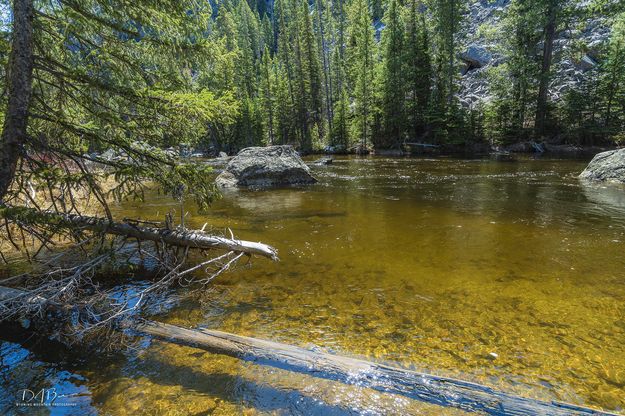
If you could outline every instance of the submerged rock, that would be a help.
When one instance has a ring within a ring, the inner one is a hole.
[[[398,149],[375,149],[373,154],[380,156],[388,156],[395,157],[404,156],[405,154],[404,150]]]
[[[229,162],[225,169],[216,179],[217,185],[221,187],[267,187],[306,184],[312,184],[318,181],[311,174],[309,168],[302,160],[292,146],[284,145],[285,146],[251,147],[243,149]]]
[[[331,157],[325,156],[314,161],[313,164],[316,165],[329,165],[333,163],[333,159]]]
[[[620,182],[625,184],[625,149],[618,149],[597,154],[579,176],[582,179],[601,181]]]
[[[516,161],[516,159],[514,155],[509,152],[501,151],[496,151],[491,153],[490,154],[490,158],[493,160],[503,162],[512,162]]]

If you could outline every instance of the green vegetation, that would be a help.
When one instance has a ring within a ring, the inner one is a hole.
[[[400,148],[404,142],[420,142],[460,146],[478,142],[502,143],[559,136],[573,144],[609,144],[622,139],[623,123],[622,89],[625,66],[621,64],[623,29],[619,5],[592,3],[583,7],[573,3],[552,0],[512,1],[495,26],[481,24],[477,33],[495,44],[501,63],[487,70],[489,98],[480,105],[468,106],[457,99],[463,63],[459,56],[466,46],[468,3],[456,0],[443,1],[391,0],[385,2],[360,0],[303,3],[292,0],[276,0],[272,10],[260,5],[255,9],[245,2],[230,0],[220,4],[216,11],[216,24],[207,36],[209,42],[221,42],[227,45],[224,53],[236,53],[234,66],[241,73],[230,86],[242,107],[234,127],[219,130],[211,143],[216,148],[234,151],[242,147],[270,143],[293,143],[304,152],[331,147],[336,151],[371,148]],[[570,27],[601,15],[610,16],[611,34],[602,44],[593,46],[598,65],[582,74],[582,80],[555,98],[552,89],[556,64],[565,59],[582,60],[584,46],[570,40],[572,52],[554,54],[556,37]]]
[[[249,280],[241,275],[219,290],[229,307],[214,303],[215,294],[203,292],[197,303],[210,304],[211,313],[188,302],[178,309],[186,326],[205,325],[208,320],[248,333],[269,321],[262,336],[299,336],[294,339],[413,366],[424,365],[551,399],[573,397],[610,409],[624,409],[622,260],[622,218],[611,214],[622,207],[622,196],[580,185],[572,179],[582,165],[562,163],[563,171],[535,160],[509,164],[385,158],[319,169],[325,184],[312,192],[284,189],[273,192],[246,192],[223,200],[211,216],[204,213],[218,195],[210,163],[190,163],[179,151],[235,152],[249,146],[292,144],[303,154],[324,150],[339,153],[402,149],[407,145],[446,150],[472,150],[483,144],[509,144],[528,140],[588,145],[625,144],[625,4],[621,1],[508,0],[490,10],[493,24],[474,24],[476,3],[459,0],[3,0],[0,45],[0,259],[11,266],[16,251],[33,261],[33,271],[1,278],[3,282],[42,297],[36,302],[0,301],[0,320],[30,317],[54,320],[45,305],[61,306],[69,317],[55,333],[83,335],[97,326],[107,330],[146,311],[168,313],[171,284],[206,284],[256,253],[276,260],[276,250],[263,244],[190,232],[186,226],[217,234],[233,224],[256,240],[267,238],[281,245],[288,266],[268,265]],[[137,391],[154,384],[154,407],[182,397],[182,388],[236,385],[235,400],[250,385],[238,364],[211,380],[185,373],[175,382],[142,372]],[[133,367],[121,371],[93,371],[94,403],[104,403],[104,411],[135,411],[108,377],[133,380]],[[136,270],[151,261],[156,281],[128,294],[136,303],[124,299],[115,281],[101,282],[116,270]],[[261,411],[278,412],[267,380],[260,383]],[[488,65],[466,56],[475,38],[487,45]],[[203,393],[188,402],[188,413],[211,412]],[[194,355],[165,350],[168,362],[187,366]],[[601,34],[586,45],[579,34],[601,25]],[[197,369],[214,372],[223,362],[210,359]],[[299,409],[314,404],[290,393]],[[150,396],[143,390],[131,397],[131,405]],[[156,198],[157,191],[175,197],[175,203]],[[174,373],[156,363],[158,376]],[[193,281],[202,269],[209,277]]]
[[[457,0],[434,1],[408,0],[318,0],[311,3],[294,0],[258,1],[226,0],[213,6],[201,0],[169,2],[156,6],[149,2],[84,2],[64,1],[53,3],[19,0],[33,8],[32,76],[26,149],[80,159],[84,153],[118,148],[147,160],[160,160],[157,149],[182,144],[232,152],[246,146],[291,143],[305,153],[331,146],[336,152],[358,148],[399,148],[405,142],[463,145],[477,141],[503,143],[561,135],[569,143],[593,144],[623,141],[625,80],[625,16],[621,5],[597,1],[583,5],[557,0],[510,1],[495,25],[480,23],[476,35],[487,38],[500,58],[487,72],[489,98],[479,105],[468,106],[457,99],[462,75],[460,53],[465,51],[469,3]],[[592,50],[597,64],[569,89],[553,98],[554,66],[563,59],[583,60],[586,46],[570,39],[570,51],[554,53],[554,43],[559,34],[598,16],[607,16],[611,34]],[[4,75],[9,74],[12,27],[3,35],[2,52]],[[11,85],[8,79],[3,85],[2,113],[9,111]],[[137,152],[130,148],[139,141],[151,145]],[[33,172],[38,162],[25,157]],[[123,170],[133,177],[132,167],[124,166]],[[172,176],[150,175],[157,180]]]
[[[432,1],[410,0],[318,0],[312,3],[293,0],[258,1],[228,0],[214,5],[202,0],[155,3],[144,1],[129,2],[13,0],[2,40],[0,55],[4,78],[0,108],[4,124],[0,152],[0,193],[3,203],[23,204],[30,199],[29,186],[51,195],[85,188],[105,208],[107,196],[99,180],[115,177],[115,188],[106,191],[119,198],[141,195],[146,179],[157,182],[168,193],[190,192],[204,207],[215,195],[212,185],[197,179],[205,172],[193,164],[181,169],[163,149],[180,146],[232,153],[248,145],[293,144],[303,153],[329,148],[336,152],[400,149],[405,143],[418,142],[452,146],[455,150],[478,143],[502,143],[558,137],[564,142],[584,145],[622,143],[625,139],[625,14],[622,5],[598,0],[584,5],[556,0],[512,0],[491,26],[480,22],[474,34],[468,33],[473,5],[459,0]],[[481,71],[487,91],[476,104],[463,101],[463,74],[475,68],[461,58],[471,34],[486,40],[498,61]],[[559,64],[564,60],[597,60],[562,91],[554,88]],[[586,26],[600,15],[608,31],[591,46],[561,33]],[[101,179],[87,166],[94,161],[108,166]],[[71,212],[61,197],[46,208]],[[124,157],[103,159],[97,156],[108,150]]]

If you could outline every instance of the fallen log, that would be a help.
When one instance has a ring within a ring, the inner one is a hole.
[[[543,401],[512,395],[478,384],[455,379],[427,374],[358,359],[309,350],[300,347],[212,330],[192,330],[158,322],[149,321],[136,327],[138,333],[150,335],[161,340],[202,349],[211,352],[238,358],[246,361],[269,366],[384,392],[401,395],[413,399],[448,407],[453,407],[472,412],[481,412],[492,415],[516,415],[520,416],[549,415],[606,415],[611,414],[589,408],[565,403]]]
[[[232,239],[207,234],[198,230],[181,230],[141,226],[136,224],[110,221],[106,218],[69,214],[61,214],[49,211],[38,211],[33,208],[0,206],[0,218],[6,218],[12,220],[23,221],[28,224],[37,223],[49,224],[63,228],[74,228],[133,238],[143,241],[161,242],[170,246],[185,247],[201,249],[219,249],[263,256],[274,260],[278,260],[276,249],[263,243]]]
[[[213,353],[226,355],[257,364],[269,366],[321,378],[372,389],[377,391],[401,395],[413,399],[472,412],[481,412],[491,415],[508,415],[523,416],[546,415],[560,416],[585,415],[613,415],[609,413],[581,406],[553,401],[544,401],[516,396],[475,383],[423,373],[354,358],[339,356],[318,351],[314,351],[291,345],[206,329],[187,329],[169,324],[152,321],[144,321],[129,328],[139,335],[145,335],[179,345],[197,348]],[[28,292],[0,286],[0,302],[22,296],[29,302],[42,302],[42,297],[28,297]]]

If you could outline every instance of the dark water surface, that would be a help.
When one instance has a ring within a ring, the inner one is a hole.
[[[423,371],[470,380],[529,397],[570,402],[620,411],[625,407],[625,189],[618,186],[588,186],[575,178],[585,165],[584,161],[528,159],[510,163],[486,160],[353,158],[336,160],[332,166],[314,168],[320,184],[306,188],[238,192],[225,195],[206,216],[192,211],[188,221],[196,228],[206,223],[219,230],[230,227],[239,238],[270,243],[279,249],[280,263],[255,258],[252,265],[222,276],[208,289],[157,318],[188,327],[206,327],[386,362]],[[6,410],[14,389],[33,384],[53,386],[68,394],[79,394],[74,408],[34,409],[44,414],[178,415],[227,414],[460,414],[456,411],[270,368],[146,339],[137,349],[109,356],[87,356],[9,339],[0,345],[2,387],[0,413]],[[118,216],[156,218],[178,205],[156,194],[144,203],[130,202],[116,208]]]

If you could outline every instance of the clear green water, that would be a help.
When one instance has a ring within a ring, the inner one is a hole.
[[[321,183],[307,188],[229,193],[205,216],[191,210],[188,220],[195,228],[207,223],[219,230],[229,226],[239,238],[270,243],[279,249],[280,263],[255,258],[252,266],[224,275],[208,289],[157,318],[182,326],[211,328],[386,362],[419,370],[466,379],[530,397],[565,401],[619,411],[625,408],[625,187],[583,185],[575,178],[586,162],[561,160],[523,160],[516,162],[495,162],[490,160],[353,158],[336,160],[332,166],[314,168]],[[60,385],[83,393],[77,408],[51,409],[59,414],[155,415],[160,414],[456,414],[460,412],[275,369],[257,366],[191,349],[146,340],[135,350],[111,356],[86,357],[8,342],[3,343],[5,387],[34,382]],[[156,218],[177,205],[154,194],[146,203],[127,203],[116,208],[118,216]],[[0,401],[11,395],[7,388]]]

